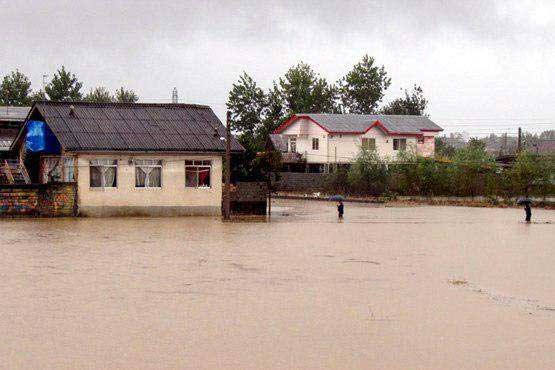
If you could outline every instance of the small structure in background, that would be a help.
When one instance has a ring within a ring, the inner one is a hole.
[[[355,160],[361,148],[377,152],[381,156],[395,158],[400,151],[412,149],[419,155],[430,157],[434,155],[435,149],[435,138],[443,129],[426,117],[422,116],[398,115],[319,114],[295,114],[270,135],[268,145],[282,152],[283,163],[295,172],[329,172],[331,166],[347,166]]]
[[[75,214],[90,216],[134,215],[220,215],[222,207],[222,159],[226,144],[221,138],[226,135],[224,126],[208,106],[185,104],[138,104],[63,102],[37,102],[32,107],[24,126],[12,144],[10,149],[20,163],[24,163],[32,183],[44,187],[67,183],[74,193]],[[244,150],[234,137],[230,141],[232,152],[237,153]],[[18,200],[12,197],[6,208],[16,212]]]
[[[11,156],[8,154],[11,144],[19,132],[31,108],[32,107],[22,107],[0,106],[0,158],[8,158]]]

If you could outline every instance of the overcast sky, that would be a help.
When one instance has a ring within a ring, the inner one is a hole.
[[[170,102],[173,86],[178,88],[180,101],[211,105],[221,119],[224,115],[228,91],[243,70],[247,72],[264,88],[298,61],[306,62],[332,83],[343,75],[367,52],[383,65],[393,80],[385,101],[398,97],[401,88],[420,83],[429,101],[428,112],[433,120],[449,129],[456,123],[468,125],[459,127],[473,134],[487,128],[500,132],[520,124],[532,131],[555,128],[555,1],[501,0],[497,1],[459,0],[298,1],[174,1],[165,3],[153,1],[34,1],[0,0],[0,76],[16,68],[30,77],[35,89],[42,88],[42,74],[51,76],[62,63],[84,82],[86,91],[100,84],[113,90],[122,85],[136,91],[144,102]]]

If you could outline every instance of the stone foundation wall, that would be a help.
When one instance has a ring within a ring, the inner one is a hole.
[[[76,197],[76,187],[74,184],[64,183],[65,184],[19,185],[0,185],[0,217],[16,217],[25,216],[48,217],[64,217],[76,215],[75,199]]]

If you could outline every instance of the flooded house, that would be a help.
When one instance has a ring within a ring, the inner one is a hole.
[[[328,172],[331,165],[347,165],[353,162],[362,148],[375,151],[382,157],[394,159],[401,150],[412,150],[423,156],[433,156],[435,151],[435,138],[443,129],[425,116],[403,115],[369,115],[347,114],[295,114],[276,129],[269,139],[270,144],[273,148],[282,152],[285,166],[293,170],[311,172]]]
[[[36,102],[26,117],[25,123],[9,149],[23,165],[31,184],[43,190],[63,186],[49,200],[61,195],[62,202],[72,203],[73,213],[85,216],[166,215],[220,215],[222,200],[222,159],[226,149],[225,128],[209,106],[188,104],[134,104],[67,102]],[[240,144],[232,137],[231,147],[233,152],[239,152],[243,150]],[[66,204],[53,205],[68,208]]]

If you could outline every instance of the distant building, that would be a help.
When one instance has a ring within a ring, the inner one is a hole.
[[[9,156],[7,154],[14,139],[15,139],[29,112],[32,107],[22,107],[0,106],[0,158]]]
[[[294,165],[300,163],[306,164],[306,169],[311,172],[327,172],[332,164],[347,164],[353,162],[362,148],[375,151],[381,156],[394,159],[400,151],[411,149],[423,156],[433,156],[435,151],[435,138],[442,129],[428,118],[423,116],[397,115],[319,114],[295,114],[278,128],[269,139],[269,143],[284,154],[284,163]]]
[[[77,213],[87,216],[138,215],[221,215],[222,189],[222,157],[225,152],[225,128],[209,106],[184,104],[143,104],[44,102],[37,102],[32,107],[25,125],[10,149],[19,154],[20,163],[24,163],[32,184],[43,184],[56,183],[75,184]],[[233,137],[231,145],[234,152],[240,152],[244,150]]]

